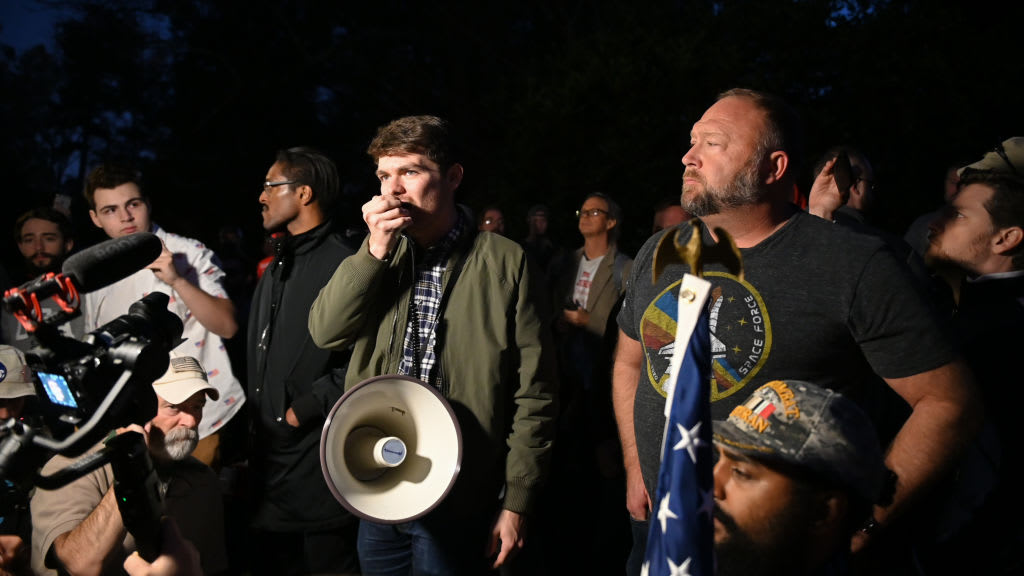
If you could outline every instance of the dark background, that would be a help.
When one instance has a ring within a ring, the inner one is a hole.
[[[18,47],[0,45],[0,170],[5,191],[1,230],[9,231],[18,214],[63,192],[72,197],[80,246],[103,239],[88,219],[81,196],[83,174],[104,158],[130,158],[142,166],[155,220],[169,230],[217,245],[217,232],[224,224],[242,229],[252,251],[263,243],[257,201],[260,185],[277,149],[298,145],[318,146],[336,160],[344,178],[346,202],[339,215],[353,228],[362,226],[358,208],[377,187],[365,149],[377,127],[402,114],[434,113],[450,118],[469,143],[461,201],[477,209],[490,203],[503,207],[509,236],[524,236],[526,207],[543,201],[553,209],[553,233],[569,246],[580,243],[573,214],[585,192],[602,189],[624,204],[623,248],[634,253],[649,231],[653,204],[678,193],[689,128],[720,91],[739,85],[780,93],[802,112],[807,130],[807,167],[830,145],[843,142],[862,148],[875,165],[885,228],[901,233],[914,216],[940,203],[945,166],[954,161],[971,162],[1005,138],[1021,134],[1021,3],[869,2],[806,0],[621,2],[615,1],[416,2],[131,0],[120,2],[20,0],[19,7],[52,19],[52,34]],[[0,14],[0,44],[18,32],[24,23]],[[1,241],[3,262],[11,269],[20,260],[12,241]]]

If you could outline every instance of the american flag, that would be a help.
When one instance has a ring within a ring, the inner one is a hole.
[[[677,321],[676,356],[673,360],[674,383],[666,402],[667,419],[657,493],[651,520],[643,572],[644,576],[710,576],[714,573],[712,512],[714,504],[713,493],[710,403],[710,337],[708,312],[705,304],[710,286],[707,282],[687,275],[680,286],[680,308]]]

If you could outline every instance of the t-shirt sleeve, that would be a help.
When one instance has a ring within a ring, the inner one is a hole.
[[[91,514],[112,484],[113,478],[108,465],[71,482],[55,490],[36,489],[31,501],[31,511],[33,528],[32,543],[32,564],[37,573],[47,573],[44,565],[46,553],[58,536],[75,528]],[[61,456],[55,456],[43,467],[42,474],[48,475],[62,469],[73,461]]]
[[[901,378],[931,370],[946,364],[954,359],[954,350],[951,342],[941,325],[922,288],[912,276],[909,268],[888,249],[880,249],[867,261],[859,284],[851,304],[849,320],[851,331],[858,342],[865,357],[877,374],[884,378]]]
[[[638,287],[650,284],[654,250],[657,246],[664,233],[653,235],[646,241],[631,264],[628,276],[628,280],[623,301],[616,319],[618,326],[626,335],[634,340],[639,340],[638,312],[635,308]]]

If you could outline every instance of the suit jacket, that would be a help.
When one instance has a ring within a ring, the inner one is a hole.
[[[630,274],[633,261],[626,255],[618,251],[616,244],[611,244],[608,251],[599,266],[591,285],[585,308],[589,313],[589,319],[585,330],[598,338],[603,336],[610,316],[618,301],[625,293],[627,280]],[[576,278],[580,263],[583,257],[583,247],[574,252],[571,266],[564,268],[556,285],[555,304],[563,304],[572,298]],[[618,289],[616,289],[615,272],[615,259],[622,260],[622,268]]]

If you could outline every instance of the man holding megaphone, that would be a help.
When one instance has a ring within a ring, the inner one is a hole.
[[[429,513],[408,522],[386,523],[363,513],[359,533],[359,556],[363,574],[408,574],[412,566],[417,573],[474,574],[506,564],[525,543],[526,521],[547,473],[557,412],[552,349],[538,301],[543,293],[520,245],[499,235],[477,231],[469,211],[455,203],[455,194],[463,175],[447,122],[434,116],[402,117],[379,129],[367,151],[376,163],[381,192],[361,207],[369,233],[357,253],[344,260],[311,307],[309,329],[316,345],[330,349],[354,348],[345,383],[347,390],[367,379],[386,374],[403,374],[426,382],[447,399],[462,431],[462,463],[452,490]]]

